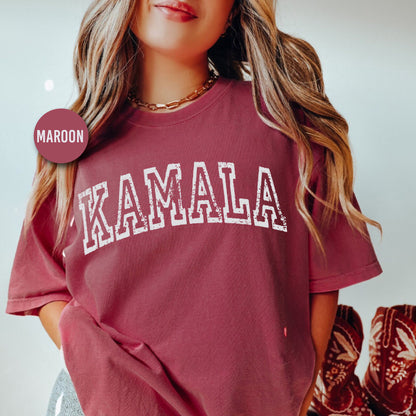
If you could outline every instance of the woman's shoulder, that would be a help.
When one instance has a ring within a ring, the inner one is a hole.
[[[235,94],[242,96],[248,96],[246,97],[252,96],[252,80],[246,79],[232,79],[230,80],[231,86],[231,91]]]
[[[230,82],[230,86],[228,96],[229,96],[230,104],[235,111],[241,116],[242,113],[249,118],[250,114],[254,117],[258,117],[255,105],[254,92],[255,94],[253,82],[251,79],[232,79]],[[264,114],[269,115],[263,99],[261,95],[259,97],[259,106]]]

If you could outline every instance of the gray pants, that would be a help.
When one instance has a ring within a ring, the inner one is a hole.
[[[49,402],[46,416],[85,416],[82,410],[72,382],[68,373],[65,369],[62,369],[57,378],[53,387]]]

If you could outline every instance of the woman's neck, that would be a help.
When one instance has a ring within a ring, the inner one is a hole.
[[[207,58],[206,54],[192,60],[182,59],[165,55],[153,50],[144,50],[144,56],[140,60],[138,66],[138,73],[136,81],[136,96],[142,101],[148,103],[158,103],[165,104],[171,101],[180,99],[191,93],[205,82],[209,76],[209,71]],[[158,110],[158,112],[171,112],[175,110]],[[180,109],[192,102],[181,104]]]

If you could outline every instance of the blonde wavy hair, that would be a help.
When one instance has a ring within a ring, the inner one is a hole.
[[[221,76],[241,80],[247,75],[251,78],[252,92],[255,108],[260,118],[269,126],[280,131],[296,142],[299,152],[299,179],[296,190],[296,208],[304,220],[316,244],[324,252],[321,235],[309,212],[306,196],[307,192],[325,205],[323,217],[327,222],[334,212],[343,212],[351,226],[366,237],[365,224],[371,224],[381,230],[380,224],[362,214],[353,204],[353,163],[348,136],[348,124],[332,105],[325,93],[320,61],[313,47],[305,41],[282,32],[276,27],[275,14],[276,6],[274,0],[235,0],[230,16],[230,24],[225,34],[208,51],[208,62]],[[93,0],[82,20],[74,52],[74,71],[80,94],[69,108],[80,115],[87,124],[90,136],[89,148],[93,147],[99,139],[99,133],[111,120],[126,99],[128,92],[134,85],[137,57],[140,52],[139,42],[129,27],[135,13],[137,0]],[[74,184],[77,168],[77,161],[66,164],[53,164],[38,154],[36,171],[25,219],[26,229],[47,197],[56,190],[55,218],[58,227],[55,249],[63,242],[70,219]],[[311,147],[312,142],[321,145],[324,150],[324,167],[327,179],[325,200],[318,198],[309,187],[314,162]],[[296,109],[300,109],[310,123],[302,123],[296,115]],[[261,97],[273,119],[269,118],[262,112]]]

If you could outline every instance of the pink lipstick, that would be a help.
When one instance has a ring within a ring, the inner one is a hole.
[[[173,0],[169,0],[167,1],[162,1],[159,3],[155,4],[155,7],[163,13],[167,19],[175,21],[184,22],[198,18],[194,10],[191,6],[181,1]]]

